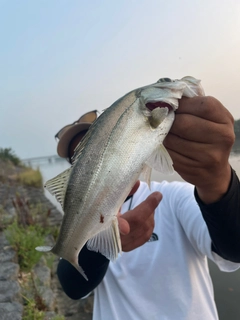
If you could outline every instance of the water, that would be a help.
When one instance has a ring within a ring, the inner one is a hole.
[[[240,270],[230,273],[221,272],[215,264],[209,261],[209,266],[210,272],[213,282],[215,295],[215,299],[219,315],[220,320],[240,320]],[[54,177],[66,169],[69,168],[69,164],[64,160],[51,163],[38,165],[42,173],[44,182],[49,179]],[[176,173],[170,176],[166,175],[159,174],[158,172],[154,171],[152,176],[152,180],[159,181],[166,180],[171,181],[178,180],[178,181],[182,180],[180,176]],[[240,155],[231,155],[230,162],[233,168],[237,173],[240,178]],[[46,195],[60,211],[62,211],[60,206],[56,199],[50,195],[48,191],[45,191]]]

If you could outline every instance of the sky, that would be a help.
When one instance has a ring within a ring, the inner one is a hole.
[[[235,119],[240,119],[239,95],[240,91],[240,0],[203,0],[199,1],[187,0],[71,0],[0,0],[0,148],[10,148],[22,159],[56,154],[56,142],[53,135],[62,127],[76,120],[85,112],[95,109],[102,110],[108,107],[116,100],[133,89],[156,82],[159,78],[166,77],[178,79],[188,75],[200,79],[206,94],[216,97],[232,114]]]

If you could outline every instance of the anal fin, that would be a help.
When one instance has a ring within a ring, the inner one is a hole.
[[[94,251],[99,252],[109,259],[109,260],[113,261],[117,259],[118,255],[122,251],[120,235],[119,231],[117,218],[115,217],[110,226],[106,229],[100,232],[95,236],[87,241],[87,248],[90,250]]]

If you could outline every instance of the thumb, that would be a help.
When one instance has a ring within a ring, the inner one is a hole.
[[[117,218],[118,216],[118,222],[119,230],[122,235],[127,235],[130,231],[130,227],[129,223],[125,219],[121,217],[121,213],[119,211]]]
[[[137,213],[135,214],[141,215],[141,218],[144,220],[148,218],[155,210],[159,204],[162,199],[162,195],[161,193],[156,191],[151,194],[141,203],[136,207],[132,210]]]

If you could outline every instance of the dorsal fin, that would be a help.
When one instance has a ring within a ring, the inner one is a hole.
[[[71,167],[66,170],[62,172],[62,173],[51,179],[47,181],[45,185],[43,186],[54,196],[55,196],[59,203],[60,203],[63,209],[64,205],[64,200],[67,186],[71,170],[72,170],[72,167]]]

